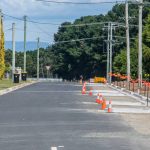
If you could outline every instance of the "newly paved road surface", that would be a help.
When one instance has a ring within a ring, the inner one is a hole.
[[[45,82],[32,85],[13,92],[6,95],[0,96],[0,150],[51,150],[51,147],[57,147],[58,150],[150,150],[150,138],[145,136],[138,133],[125,122],[121,118],[119,114],[110,114],[99,112],[97,112],[100,106],[96,105],[89,105],[89,103],[95,101],[95,97],[84,96],[80,95],[81,86],[69,83],[55,83]]]

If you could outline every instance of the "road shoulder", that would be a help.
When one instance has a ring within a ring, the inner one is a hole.
[[[124,120],[133,128],[139,133],[143,135],[149,135],[150,137],[150,114],[127,114],[123,113],[121,114],[120,114],[123,119]]]
[[[19,89],[30,85],[38,82],[34,81],[30,81],[32,82],[23,83],[12,87],[1,90],[0,91],[0,96],[8,93]]]

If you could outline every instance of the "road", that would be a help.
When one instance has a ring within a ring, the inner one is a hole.
[[[91,101],[95,102],[95,97],[84,96],[80,94],[81,86],[72,83],[56,83],[45,82],[41,83],[37,83],[21,89],[2,96],[0,98],[0,150],[50,150],[54,147],[57,147],[58,150],[149,150],[150,148],[149,137],[139,134],[124,121],[119,114],[115,113],[111,114],[106,113],[98,112],[99,106],[97,105],[88,105]]]

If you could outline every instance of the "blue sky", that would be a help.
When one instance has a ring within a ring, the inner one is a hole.
[[[23,18],[24,15],[27,15],[28,19],[40,22],[47,22],[60,24],[63,22],[67,21],[71,22],[75,20],[76,18],[80,18],[82,16],[93,15],[106,14],[112,8],[113,4],[108,4],[88,5],[71,5],[59,4],[47,3],[39,2],[35,0],[0,0],[0,7],[2,10],[4,14],[6,14],[17,17],[18,18]],[[41,41],[46,42],[52,43],[53,41],[53,34],[57,32],[58,26],[56,25],[39,25],[27,22],[27,41],[36,41],[37,37],[40,37]],[[7,16],[4,16],[4,22],[5,40],[7,41],[11,41],[12,35],[10,28],[12,27],[12,23],[15,22],[16,24],[16,41],[23,41],[23,36],[24,38],[23,31],[24,22],[14,19]],[[58,0],[61,1],[84,2],[89,2],[114,1],[114,2],[117,0],[64,0]]]

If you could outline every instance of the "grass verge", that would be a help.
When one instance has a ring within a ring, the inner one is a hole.
[[[28,84],[29,81],[24,82],[22,81],[19,83],[13,83],[11,79],[3,79],[1,80],[0,81],[0,90],[1,90],[12,87],[18,85],[23,84],[21,83],[26,83],[27,82]]]

